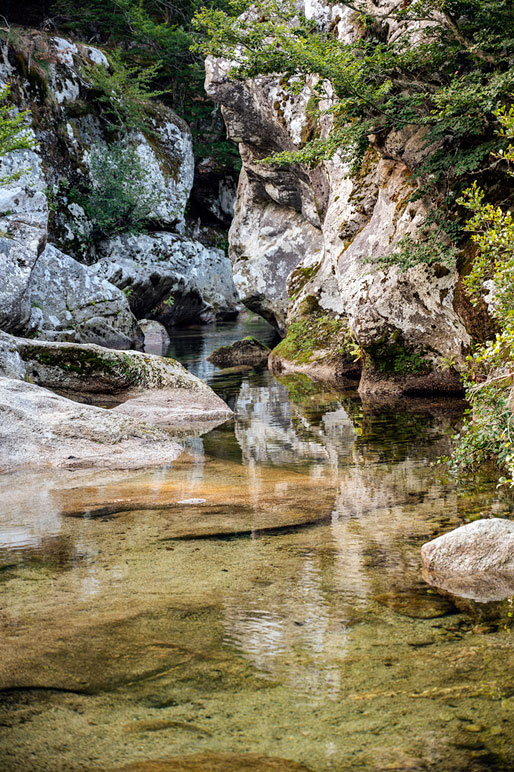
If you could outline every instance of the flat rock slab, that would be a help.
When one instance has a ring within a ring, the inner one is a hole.
[[[167,433],[151,425],[104,409],[78,403],[57,395],[46,389],[16,379],[0,378],[0,471],[7,471],[21,467],[50,467],[81,468],[85,467],[124,468],[140,468],[174,461],[181,454],[181,448]]]
[[[118,768],[111,772],[310,772],[306,766],[290,760],[253,754],[223,753],[206,752],[192,755],[180,756],[165,760],[139,761]]]
[[[160,427],[170,429],[181,428],[190,423],[206,423],[211,428],[225,421],[233,415],[232,411],[221,398],[217,395],[207,386],[205,390],[196,390],[192,393],[187,389],[171,389],[159,391],[149,391],[135,395],[113,409],[113,412],[124,414],[140,420],[144,420]]]
[[[456,529],[423,545],[421,551],[423,566],[423,575],[427,582],[457,595],[483,602],[500,600],[514,594],[514,523],[506,519],[493,519],[478,520]]]

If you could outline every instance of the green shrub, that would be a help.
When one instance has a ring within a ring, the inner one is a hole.
[[[473,214],[466,224],[478,249],[470,274],[464,280],[472,301],[475,305],[485,293],[492,292],[493,299],[490,310],[498,329],[495,339],[477,347],[472,356],[468,357],[464,380],[467,399],[471,406],[469,417],[456,441],[450,464],[456,474],[473,471],[487,461],[494,461],[508,474],[500,480],[514,484],[514,422],[511,394],[514,372],[514,219],[511,212],[486,202],[484,193],[476,183],[464,192],[459,202]],[[514,107],[497,112],[506,139],[514,139]],[[511,143],[498,157],[500,161],[514,162],[514,147]]]
[[[0,89],[0,158],[14,151],[26,149],[34,149],[37,145],[35,139],[28,134],[26,126],[26,119],[28,115],[28,111],[23,111],[13,114],[12,106],[7,102],[10,92],[10,84],[5,84]],[[0,185],[9,183],[19,178],[24,173],[24,169],[12,175],[0,177]]]
[[[153,192],[145,183],[146,173],[142,167],[135,150],[123,142],[116,142],[104,147],[98,146],[92,149],[90,158],[91,180],[90,189],[85,193],[75,189],[70,192],[70,198],[82,206],[93,227],[90,238],[95,242],[123,232],[140,233],[144,231],[161,199],[159,194]]]
[[[155,77],[160,68],[160,63],[143,69],[136,66],[127,66],[123,61],[121,52],[115,50],[110,57],[110,66],[91,64],[83,64],[84,73],[93,88],[98,91],[103,114],[108,120],[113,128],[149,130],[148,111],[150,99],[166,93],[160,90],[151,90],[150,83]]]

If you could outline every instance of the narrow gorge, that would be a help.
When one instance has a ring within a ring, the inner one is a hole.
[[[507,0],[373,0],[232,3],[158,0],[29,0],[24,5],[8,0],[0,9],[0,619],[0,768],[5,772],[507,772],[514,767],[513,524],[514,434],[514,243],[512,165],[514,161],[514,11]]]

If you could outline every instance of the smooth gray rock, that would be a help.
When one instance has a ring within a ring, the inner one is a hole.
[[[78,468],[96,467],[113,468],[136,468],[171,462],[181,454],[181,448],[167,433],[155,427],[108,410],[78,403],[57,395],[41,387],[22,381],[0,377],[0,471],[7,471],[22,467],[42,468],[49,467]]]
[[[144,349],[145,353],[156,354],[162,356],[168,350],[170,343],[170,338],[165,328],[161,323],[154,320],[143,319],[139,321],[139,326],[143,333],[144,337]]]
[[[484,602],[503,599],[514,593],[514,523],[505,519],[492,518],[475,521],[443,535],[423,545],[421,549],[424,577],[429,583],[447,590],[452,593]]]
[[[82,264],[62,252],[52,245],[47,245],[32,271],[30,285],[31,316],[27,326],[28,330],[43,339],[62,340],[80,343],[93,343],[117,349],[129,349],[142,346],[143,336],[131,311],[125,294],[107,280],[100,278],[92,268]]]

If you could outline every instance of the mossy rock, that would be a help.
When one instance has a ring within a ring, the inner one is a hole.
[[[227,346],[219,347],[206,359],[217,367],[222,368],[232,367],[240,365],[256,366],[263,365],[267,362],[270,352],[270,348],[251,336],[248,336]]]
[[[192,375],[175,360],[134,351],[121,351],[109,349],[93,344],[84,345],[72,343],[40,341],[18,338],[13,338],[17,350],[25,365],[26,378],[38,385],[63,391],[110,394],[121,392],[131,389],[202,389],[205,385]]]
[[[309,296],[302,301],[300,308],[301,316],[289,325],[287,335],[274,349],[273,353],[289,361],[299,364],[304,364],[318,362],[327,362],[342,358],[349,359],[354,359],[355,343],[350,329],[346,320],[321,313],[317,301],[313,296]]]

